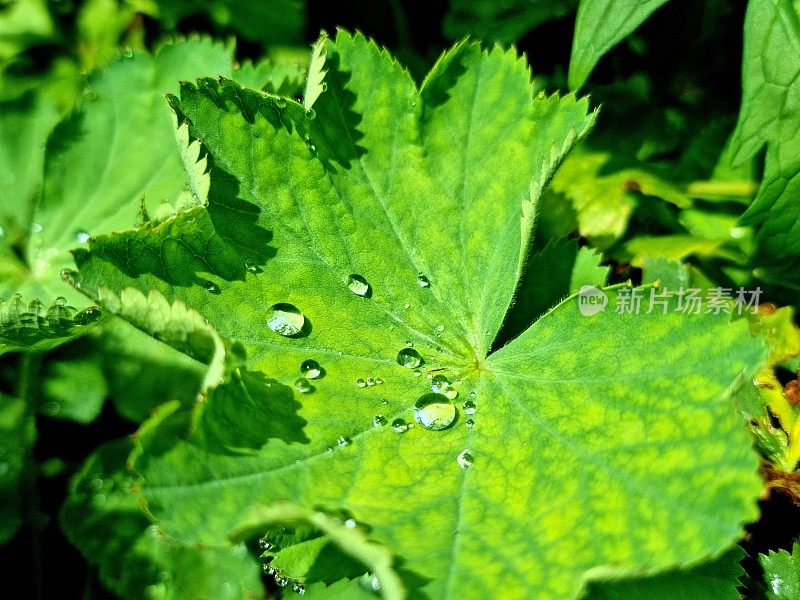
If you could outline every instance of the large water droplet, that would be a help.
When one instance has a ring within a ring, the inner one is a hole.
[[[305,323],[305,318],[297,307],[287,303],[278,303],[270,306],[267,322],[268,327],[274,332],[287,337],[295,336],[301,332]]]
[[[349,289],[356,295],[364,297],[369,297],[371,294],[371,287],[363,276],[355,274],[348,275],[347,284]]]
[[[415,349],[406,347],[399,351],[396,360],[398,364],[406,368],[415,369],[421,365],[423,361],[419,353]]]
[[[421,287],[426,288],[430,286],[430,282],[428,278],[423,274],[419,274],[418,277],[418,283]]]
[[[311,384],[308,379],[300,377],[295,382],[295,389],[299,392],[305,394],[312,392],[314,388]]]
[[[397,418],[392,421],[391,426],[394,432],[399,433],[405,433],[408,429],[408,424],[401,418]]]
[[[427,429],[432,430],[440,430],[445,429],[453,423],[456,415],[456,408],[444,395],[435,393],[429,393],[420,397],[416,402],[413,410],[414,418],[417,422]]]
[[[474,463],[474,459],[471,453],[468,449],[464,449],[457,457],[457,464],[463,469],[467,469],[471,467]]]
[[[441,374],[439,374],[432,377],[431,382],[431,388],[433,392],[443,394],[447,392],[450,388],[450,382],[447,377]]]
[[[307,359],[301,364],[300,369],[301,374],[305,377],[309,379],[316,379],[322,376],[322,368],[317,361],[311,359]]]

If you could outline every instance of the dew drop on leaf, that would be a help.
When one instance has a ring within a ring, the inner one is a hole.
[[[344,436],[340,436],[337,440],[337,444],[341,447],[345,447],[351,444],[352,443],[350,439]]]
[[[418,280],[417,280],[419,285],[424,288],[428,288],[430,286],[430,282],[428,278],[423,274],[419,274],[418,276]]]
[[[472,415],[476,413],[477,409],[475,402],[472,400],[466,400],[463,404],[463,408],[466,415]]]
[[[371,377],[366,380],[366,385],[371,387],[372,386],[376,385],[376,383],[375,379]]]
[[[375,385],[382,385],[384,382],[382,378],[375,378]]]
[[[359,296],[364,297],[368,297],[371,290],[370,286],[364,277],[355,274],[348,275],[347,284],[350,291]]]
[[[319,378],[322,374],[322,369],[318,362],[312,359],[307,359],[301,364],[300,369],[301,374],[305,377],[309,379],[315,379]]]
[[[429,393],[420,397],[416,402],[413,411],[415,421],[427,429],[432,430],[441,430],[445,429],[451,425],[455,419],[456,413],[456,408],[444,395],[436,393]]]
[[[270,306],[267,322],[268,327],[274,332],[287,337],[293,336],[299,334],[302,330],[305,323],[305,318],[297,307],[287,303],[278,303]]]
[[[83,326],[90,324],[100,319],[102,314],[100,309],[95,306],[91,306],[75,314],[73,319],[75,324]]]
[[[467,419],[465,423],[468,428],[472,428],[473,427],[475,423],[474,419],[470,418],[471,419]]]
[[[381,402],[382,405],[388,405],[388,400],[386,399],[382,399]]]
[[[471,453],[468,449],[464,449],[457,457],[457,464],[463,469],[467,469],[471,467],[474,461],[474,459]]]
[[[43,231],[43,227],[41,224],[37,223],[33,222],[35,223],[32,223],[30,229],[31,233],[39,233]]]
[[[396,360],[399,365],[411,369],[415,369],[421,365],[423,361],[419,353],[412,348],[408,348],[401,349],[398,354]]]
[[[292,590],[297,594],[300,595],[304,595],[306,590],[305,587],[303,583],[298,581],[295,581],[292,586]]]
[[[307,378],[301,377],[296,380],[294,385],[296,390],[301,393],[305,394],[309,393],[313,391],[313,387]]]
[[[219,294],[221,291],[220,287],[215,283],[211,281],[207,280],[201,280],[201,285],[209,292],[213,294]]]
[[[90,234],[83,230],[77,230],[74,235],[75,242],[81,244],[85,244],[90,238]]]
[[[436,330],[439,334],[440,333],[444,332],[445,328],[445,326],[441,324],[440,324],[436,326]]]
[[[439,374],[432,377],[431,382],[431,388],[433,392],[441,394],[445,394],[450,388],[450,383],[446,376]]]
[[[387,423],[387,421],[383,414],[379,414],[374,417],[373,422],[373,427],[377,428],[383,426]]]
[[[392,421],[391,426],[394,432],[399,433],[405,433],[408,429],[408,424],[401,418],[397,418]]]
[[[249,259],[245,261],[245,269],[249,272],[254,274],[261,273],[262,271],[257,264],[253,261]]]
[[[356,380],[356,384],[358,388],[362,388],[366,387],[367,384],[365,380],[361,378],[360,378]]]
[[[455,400],[458,396],[459,393],[455,388],[451,387],[443,393],[450,400]]]
[[[411,341],[406,341],[405,344],[406,347],[411,347],[413,346],[413,342]]]
[[[421,377],[422,373],[419,369],[417,369],[413,371],[413,376],[416,377]]]

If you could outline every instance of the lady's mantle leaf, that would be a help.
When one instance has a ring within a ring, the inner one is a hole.
[[[311,112],[291,101],[245,90],[233,83],[207,80],[183,87],[176,111],[208,152],[211,176],[208,205],[180,213],[146,232],[102,236],[76,255],[82,289],[95,297],[130,286],[158,292],[200,312],[229,348],[233,339],[248,351],[196,411],[188,432],[182,412],[144,426],[136,463],[149,509],[168,532],[185,541],[223,545],[250,507],[284,499],[303,507],[347,510],[402,561],[404,583],[422,581],[415,595],[435,598],[494,596],[501,581],[503,598],[572,598],[592,573],[674,566],[723,550],[739,533],[742,522],[753,518],[760,485],[747,433],[726,399],[739,374],[751,375],[765,354],[742,320],[732,324],[726,315],[676,313],[674,300],[648,314],[615,313],[618,292],[606,291],[610,306],[594,318],[581,316],[574,298],[549,311],[519,337],[495,353],[489,353],[517,284],[539,193],[566,152],[591,126],[585,103],[570,97],[533,98],[528,69],[514,54],[461,43],[444,55],[419,89],[386,53],[361,37],[340,33],[327,49],[325,85]],[[448,377],[457,406],[418,419],[445,429],[405,428],[395,418],[413,424],[412,405],[432,388],[427,375]],[[300,407],[295,421],[303,431],[276,431],[265,411],[288,388]],[[257,368],[276,378],[233,401],[228,391]]]

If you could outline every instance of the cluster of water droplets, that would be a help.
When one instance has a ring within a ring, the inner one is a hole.
[[[64,333],[73,326],[86,326],[98,320],[102,315],[101,310],[95,306],[91,306],[79,311],[69,305],[64,297],[57,297],[49,307],[36,298],[26,304],[20,294],[16,293],[8,301],[0,300],[0,328],[20,334],[33,331],[56,334]]]
[[[263,562],[262,567],[263,571],[266,575],[271,576],[277,585],[282,588],[287,588],[291,583],[291,588],[296,594],[301,595],[305,594],[306,589],[304,584],[301,580],[291,578],[282,571],[271,564],[275,557],[275,553],[281,549],[278,546],[270,541],[269,537],[266,535],[259,539],[258,544],[262,551],[261,558]]]

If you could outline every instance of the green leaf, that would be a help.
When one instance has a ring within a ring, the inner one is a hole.
[[[468,36],[474,36],[484,40],[511,43],[518,41],[524,35],[539,25],[550,20],[563,17],[573,12],[577,4],[575,0],[451,0],[449,12],[445,16],[443,27],[444,34],[452,40]]]
[[[533,97],[527,68],[513,53],[462,43],[443,55],[418,92],[407,73],[373,43],[341,32],[327,49],[325,84],[311,115],[300,105],[209,80],[183,86],[177,112],[208,151],[212,167],[208,206],[179,213],[149,230],[99,237],[76,256],[81,289],[147,328],[148,308],[162,303],[164,315],[183,305],[199,311],[224,342],[227,370],[191,415],[181,411],[149,421],[141,430],[135,464],[148,508],[167,532],[188,543],[224,545],[248,508],[284,499],[307,509],[346,510],[402,562],[402,581],[422,580],[420,593],[436,599],[469,591],[490,596],[502,581],[504,598],[574,598],[591,575],[686,565],[728,547],[755,513],[761,486],[747,432],[729,402],[729,391],[761,363],[765,351],[741,319],[731,324],[727,315],[631,314],[613,311],[582,318],[575,297],[559,305],[498,351],[491,348],[520,278],[540,192],[563,156],[592,123],[583,100]],[[455,422],[442,431],[429,431],[421,424],[397,434],[386,424],[398,418],[412,423],[414,402],[432,389],[424,373],[447,375],[458,394]],[[177,240],[207,239],[217,227],[230,227],[229,251],[156,252]],[[288,388],[297,407],[292,429],[279,431],[268,414]],[[320,363],[319,376],[299,383],[302,362],[311,359]],[[164,300],[142,300],[149,289],[158,290]],[[463,400],[477,404],[475,415],[464,414]],[[240,205],[238,225],[226,206]],[[618,291],[607,290],[610,306],[616,306]],[[254,247],[271,249],[260,258],[251,254]],[[186,345],[184,334],[164,341]],[[214,285],[196,285],[198,273]]]
[[[568,81],[571,89],[577,89],[583,86],[589,75],[602,56],[636,29],[657,9],[667,2],[667,0],[581,0],[578,9],[569,68]]]
[[[800,23],[796,6],[789,0],[753,0],[748,6],[745,24],[745,40],[742,83],[743,95],[738,124],[732,142],[734,150],[734,163],[741,163],[754,155],[766,144],[767,148],[763,179],[757,197],[743,217],[744,224],[756,225],[757,258],[764,271],[761,275],[763,279],[780,283],[786,278],[797,285],[797,259],[800,249],[797,224],[800,220],[800,205],[795,200],[800,190],[800,136],[797,126],[797,116],[800,105]]]
[[[65,347],[59,352],[49,355],[42,369],[41,398],[39,404],[39,412],[52,418],[67,419],[80,423],[90,423],[99,415],[109,391],[102,369],[102,356],[96,352],[92,345],[79,343]]]
[[[245,597],[261,597],[263,592],[257,563],[242,545],[223,550],[183,546],[168,537],[147,519],[132,491],[138,479],[126,469],[126,461],[133,444],[127,439],[104,444],[89,457],[82,469],[71,481],[68,497],[61,511],[60,522],[67,537],[83,554],[90,563],[99,567],[100,578],[107,587],[126,598],[152,598],[176,600],[191,598],[214,600],[239,600]]]
[[[15,0],[11,2],[4,2],[0,9],[0,61],[8,60],[17,54],[36,44],[51,40],[56,36],[54,24],[48,10],[46,0]]]
[[[0,394],[0,544],[6,542],[12,537],[21,523],[23,507],[21,486],[27,464],[27,455],[36,438],[35,421],[24,400]]]
[[[783,549],[776,552],[770,552],[766,555],[760,555],[759,560],[764,570],[764,577],[768,600],[793,600],[800,597],[800,543],[795,542],[791,554]]]
[[[742,597],[736,588],[740,585],[739,578],[745,574],[739,563],[746,554],[737,545],[717,558],[686,569],[676,569],[659,574],[606,582],[592,582],[585,600],[671,600],[677,598],[684,600],[738,600]]]

